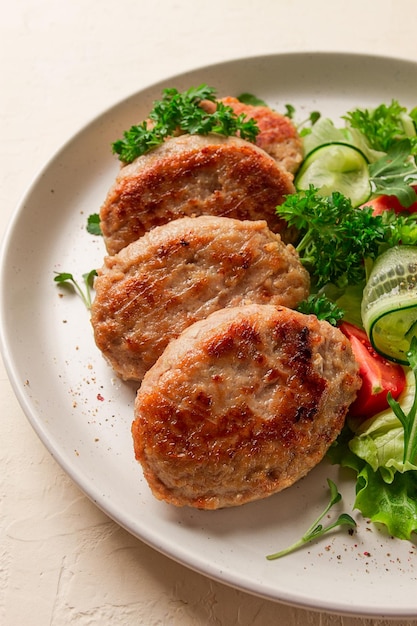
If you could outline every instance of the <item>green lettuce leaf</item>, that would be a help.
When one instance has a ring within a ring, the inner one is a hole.
[[[344,312],[344,320],[349,322],[361,328],[362,328],[361,306],[364,283],[360,283],[355,285],[348,285],[341,296],[336,299],[336,303]]]
[[[308,154],[313,150],[322,145],[334,142],[349,143],[350,142],[344,130],[336,127],[331,119],[327,118],[320,118],[314,125],[311,132],[304,137],[304,152],[306,156]]]
[[[360,282],[352,285],[348,285],[343,288],[338,287],[332,283],[328,283],[321,288],[318,293],[324,295],[338,306],[343,312],[343,319],[363,329],[361,313],[361,305],[365,281],[360,281]]]
[[[417,531],[417,471],[395,472],[393,480],[387,483],[384,478],[387,474],[383,474],[380,470],[374,471],[371,465],[353,453],[349,446],[349,440],[352,435],[351,431],[346,427],[337,441],[329,450],[327,456],[331,462],[353,470],[356,475],[356,495],[353,507],[359,510],[364,517],[369,519],[374,523],[383,524],[391,535],[400,539],[410,540],[412,533]]]
[[[375,472],[369,464],[365,464],[357,477],[356,497],[354,507],[360,510],[362,514],[373,522],[384,524],[391,535],[401,539],[410,540],[411,534],[417,530],[417,471],[409,471],[402,473],[397,472],[394,480],[390,483],[386,482],[379,471]]]
[[[403,462],[404,452],[404,428],[392,409],[390,408],[361,423],[350,418],[335,444],[329,450],[327,455],[331,462],[353,470],[356,475],[356,495],[354,507],[373,522],[385,525],[389,533],[397,538],[409,540],[413,532],[417,532],[417,466],[408,461]],[[408,369],[405,389],[398,400],[404,412],[408,412],[413,405],[416,391],[415,379],[413,370]]]
[[[311,132],[304,137],[304,152],[305,156],[318,147],[330,143],[345,143],[353,146],[357,148],[363,153],[371,164],[385,155],[385,152],[378,151],[371,148],[365,136],[358,130],[350,126],[340,128],[336,127],[330,118],[320,118],[313,126]]]
[[[368,463],[375,472],[379,470],[385,482],[392,483],[395,473],[413,470],[417,470],[417,466],[409,462],[403,463],[404,439],[404,429],[401,423],[392,410],[390,407],[384,411],[356,426],[351,422],[355,435],[348,443],[349,448],[354,454]],[[398,401],[404,411],[408,413],[413,403],[416,391],[414,373],[409,369],[406,376],[406,386]]]

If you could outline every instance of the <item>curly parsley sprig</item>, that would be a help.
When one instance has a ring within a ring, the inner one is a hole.
[[[161,144],[167,137],[182,133],[205,135],[212,133],[216,133],[226,136],[233,136],[238,135],[243,139],[254,141],[259,130],[255,120],[246,118],[244,114],[237,115],[230,106],[215,100],[215,89],[203,84],[198,87],[193,87],[183,92],[173,88],[163,90],[163,96],[161,100],[156,100],[147,120],[138,125],[133,126],[123,134],[123,138],[114,142],[112,146],[113,151],[123,163],[129,163]],[[215,103],[216,107],[212,113],[207,112],[200,105],[204,99]]]
[[[372,148],[379,151],[386,152],[397,142],[407,138],[411,141],[411,153],[417,155],[417,140],[416,131],[417,107],[408,113],[406,108],[400,105],[398,101],[392,100],[390,104],[382,104],[373,109],[356,109],[347,113],[343,118],[354,128],[358,129],[361,133],[365,135]]]
[[[344,310],[334,302],[329,299],[324,293],[317,293],[315,294],[311,294],[297,306],[297,310],[302,313],[315,315],[319,320],[323,320],[334,326],[337,326],[338,322],[342,320],[344,316]]]
[[[299,233],[299,240],[296,246],[300,259],[310,272],[317,288],[332,283],[342,288],[350,284],[357,284],[365,277],[364,258],[376,258],[380,246],[384,240],[386,230],[383,225],[381,216],[373,216],[370,206],[362,209],[353,207],[351,201],[341,193],[335,191],[329,196],[322,196],[314,186],[310,185],[309,189],[287,196],[283,204],[277,207],[277,214],[291,226],[295,227]]]

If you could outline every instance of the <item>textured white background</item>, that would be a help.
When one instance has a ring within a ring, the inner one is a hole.
[[[195,0],[73,0],[66,2],[55,0],[1,0],[0,39],[0,235],[27,187],[41,167],[62,144],[95,115],[131,93],[158,80],[195,67],[243,56],[292,51],[337,51],[367,52],[417,60],[417,0],[215,0],[206,3]],[[59,468],[32,431],[14,397],[3,366],[0,366],[0,625],[21,626],[113,624],[117,625],[314,626],[379,626],[390,622],[314,613],[258,599],[209,580],[165,558],[129,535],[100,512]],[[417,620],[394,622],[403,626],[417,624]]]

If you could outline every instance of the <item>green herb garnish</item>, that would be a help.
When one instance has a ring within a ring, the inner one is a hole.
[[[90,215],[87,220],[87,224],[86,228],[89,233],[93,235],[102,235],[102,233],[100,225],[100,218],[99,214],[95,213]]]
[[[238,135],[243,139],[254,141],[259,130],[254,119],[249,119],[243,114],[237,115],[232,108],[215,99],[215,90],[204,84],[196,88],[193,87],[182,93],[173,88],[163,90],[163,99],[154,102],[153,108],[149,114],[149,122],[145,121],[138,125],[133,126],[123,134],[123,138],[113,143],[112,148],[122,162],[129,163],[138,157],[161,144],[168,137],[180,133],[206,135],[210,133],[216,133],[226,136]],[[208,113],[199,105],[204,99],[216,103],[216,110],[212,113]]]
[[[394,399],[389,391],[387,398],[390,406],[395,415],[402,424],[404,432],[404,445],[403,462],[405,466],[408,463],[417,465],[417,393],[415,394],[413,403],[408,413],[404,412],[397,400]],[[414,375],[415,387],[417,390],[417,339],[414,335],[412,339],[407,357]]]
[[[334,192],[329,196],[322,196],[314,186],[310,185],[309,189],[287,196],[283,204],[276,207],[277,214],[289,224],[298,230],[299,235],[295,245],[301,261],[310,273],[313,283],[317,290],[330,283],[341,289],[362,283],[366,276],[367,261],[372,261],[388,247],[396,245],[417,245],[417,214],[397,213],[387,210],[380,215],[374,215],[372,206],[353,207],[350,200],[338,192]]]
[[[62,272],[62,273],[55,272],[56,274],[54,281],[62,285],[70,286],[81,298],[87,309],[90,309],[92,303],[91,292],[94,282],[94,278],[97,274],[96,270],[91,270],[91,271],[82,275],[84,285],[84,289],[77,281],[71,273]]]
[[[290,119],[294,119],[294,118],[296,111],[295,107],[294,106],[290,104],[286,104],[285,107],[285,111],[286,109],[285,115]]]
[[[268,106],[266,102],[265,101],[250,93],[244,93],[240,94],[237,99],[244,104],[250,105],[253,106]]]
[[[341,501],[342,497],[333,481],[327,479],[330,490],[330,501],[322,513],[313,523],[302,537],[297,541],[288,547],[273,554],[266,556],[267,560],[274,560],[285,556],[306,544],[321,537],[337,527],[342,526],[347,526],[350,528],[356,528],[356,523],[351,516],[345,513],[340,514],[338,518],[327,526],[324,527],[321,523],[321,521],[324,517],[335,504]]]
[[[311,133],[312,128],[317,121],[321,118],[321,113],[318,111],[312,111],[307,118],[296,124],[298,132],[302,137],[306,135]],[[292,104],[286,104],[285,107],[286,111],[285,114],[289,119],[293,120],[295,119],[296,109]]]
[[[308,190],[287,196],[283,204],[277,207],[277,214],[291,226],[295,227],[299,233],[299,239],[296,247],[301,261],[308,269],[318,288],[330,282],[343,289],[349,284],[356,284],[365,278],[364,262],[365,257],[375,258],[386,233],[381,217],[372,215],[372,209],[368,207],[362,209],[353,207],[349,199],[338,192],[334,192],[329,196],[320,195],[317,189],[311,186]]]
[[[373,109],[357,109],[347,113],[343,118],[354,128],[355,128],[365,135],[372,148],[379,151],[386,152],[397,142],[408,137],[411,142],[411,152],[417,155],[417,141],[415,123],[415,108],[409,115],[406,108],[400,105],[398,101],[392,100],[391,105],[382,104]]]
[[[324,294],[311,294],[297,306],[297,310],[302,313],[307,314],[313,314],[320,320],[326,321],[335,327],[338,322],[342,320],[344,316],[344,312],[337,304],[332,301]]]
[[[385,210],[381,215],[384,228],[386,232],[384,239],[384,243],[380,250],[381,254],[385,249],[400,245],[417,245],[417,213],[410,213],[404,212],[397,214],[393,211]]]

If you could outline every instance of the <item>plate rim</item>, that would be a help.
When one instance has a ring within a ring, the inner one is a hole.
[[[62,144],[40,168],[35,175],[13,211],[4,231],[0,245],[0,350],[6,371],[14,393],[26,417],[36,434],[60,466],[94,504],[119,525],[132,534],[132,529],[122,523],[109,502],[101,502],[91,485],[75,480],[70,459],[63,455],[37,418],[36,412],[18,382],[18,369],[10,342],[7,336],[4,311],[6,302],[5,289],[6,262],[21,214],[34,191],[44,175],[71,143],[75,142],[103,117],[108,115],[146,91],[153,91],[159,89],[169,81],[184,80],[189,76],[218,68],[224,69],[246,61],[254,61],[267,62],[274,58],[304,57],[350,59],[354,58],[359,59],[365,58],[370,61],[406,64],[417,71],[417,62],[408,58],[356,52],[300,51],[267,54],[235,58],[186,70],[176,75],[168,75],[144,86],[100,111],[79,127],[77,131],[65,140]],[[304,603],[296,594],[292,597],[272,597],[243,586],[237,586],[213,572],[204,571],[157,545],[148,537],[134,534],[137,538],[158,551],[188,568],[228,586],[239,589],[248,593],[268,600],[316,611],[354,616],[403,618],[417,616],[417,609],[411,613],[407,610],[403,612],[383,613],[368,612],[364,609],[359,612],[347,608],[341,609],[329,602],[328,606],[315,606],[308,602]]]

